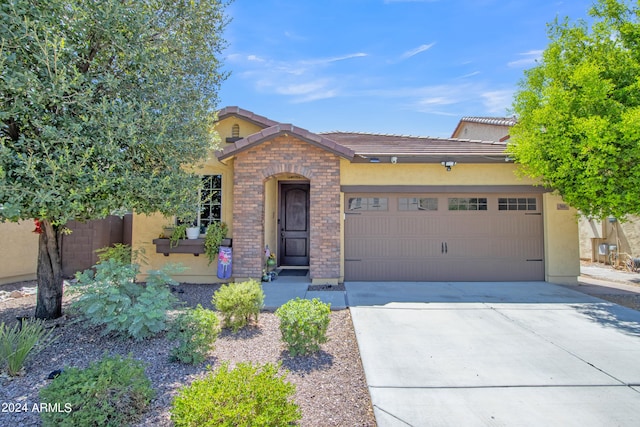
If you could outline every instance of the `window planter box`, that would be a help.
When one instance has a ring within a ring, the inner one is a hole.
[[[156,253],[162,253],[165,257],[172,253],[187,254],[193,254],[195,257],[205,253],[204,243],[205,239],[198,238],[200,239],[180,239],[178,246],[170,247],[170,239],[155,239],[151,242],[156,246]],[[232,239],[226,238],[222,240],[221,246],[232,246]]]

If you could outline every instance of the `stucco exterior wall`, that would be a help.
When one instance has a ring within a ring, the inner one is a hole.
[[[220,142],[219,144],[222,149],[227,143],[226,138],[232,136],[232,128],[236,123],[239,127],[239,137],[244,138],[263,129],[256,124],[234,117],[228,117],[216,123],[216,130],[220,137]]]
[[[380,163],[376,164],[362,163],[351,163],[346,160],[341,160],[341,185],[534,185],[536,182],[528,178],[520,178],[515,174],[516,166],[510,163],[500,164],[468,164],[460,163],[452,167],[452,171],[447,171],[441,164],[400,164]]]
[[[598,249],[598,244],[616,245],[619,249],[619,251],[630,255],[636,257],[640,255],[640,218],[636,216],[631,216],[624,222],[614,221],[612,222],[607,219],[603,221],[595,220],[590,220],[582,215],[579,220],[580,248],[580,258],[602,262],[606,262],[606,255],[599,254]]]
[[[578,234],[578,214],[576,210],[567,206],[563,201],[561,197],[550,193],[544,193],[543,198],[544,236],[545,256],[545,280],[552,283],[567,284],[575,284],[580,273]]]
[[[159,214],[147,215],[134,214],[133,220],[132,247],[135,251],[143,248],[148,264],[141,267],[142,273],[137,280],[146,280],[148,270],[161,269],[166,263],[179,263],[188,268],[183,273],[173,276],[177,281],[191,283],[212,283],[221,282],[216,275],[217,265],[215,261],[209,266],[207,255],[179,254],[173,253],[166,257],[161,253],[156,253],[156,247],[152,241],[160,236],[164,226],[175,224],[175,217],[167,218]],[[228,237],[233,237],[233,161],[223,164],[217,161],[213,152],[209,154],[207,161],[195,168],[196,173],[203,175],[222,175],[222,219],[229,227]]]
[[[478,123],[465,122],[457,133],[452,137],[463,139],[475,139],[489,141],[499,141],[503,138],[509,135],[510,127]]]
[[[0,234],[4,243],[0,246],[0,284],[36,279],[38,248],[38,235],[32,232],[35,229],[33,221],[22,221],[17,223],[9,223],[11,222],[0,223]]]

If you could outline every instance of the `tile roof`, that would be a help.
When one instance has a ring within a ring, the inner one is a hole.
[[[373,157],[389,157],[393,156],[408,159],[412,158],[421,161],[438,161],[446,157],[488,157],[484,160],[500,160],[504,162],[506,143],[497,141],[487,141],[463,139],[406,136],[402,135],[387,135],[347,132],[330,132],[321,134],[354,151],[357,156],[368,158]],[[493,156],[501,159],[489,159]]]
[[[263,128],[271,127],[279,123],[260,115],[258,115],[250,111],[240,108],[236,106],[228,106],[218,111],[218,121],[228,117],[233,116],[238,117],[251,122]]]
[[[355,154],[352,150],[330,139],[318,134],[313,133],[305,129],[289,124],[276,124],[276,125],[266,128],[259,132],[228,145],[222,150],[217,153],[218,160],[224,160],[261,143],[269,140],[284,134],[289,134],[309,143],[352,161]]]
[[[502,141],[488,141],[448,138],[421,137],[402,135],[390,135],[336,131],[317,134],[291,124],[282,124],[238,107],[226,107],[218,112],[218,121],[230,116],[234,116],[251,121],[262,127],[261,131],[227,145],[217,153],[218,160],[223,160],[280,135],[288,134],[354,162],[369,162],[371,158],[379,157],[381,161],[387,161],[392,157],[397,157],[400,162],[438,162],[449,158],[479,162],[503,162],[506,157],[506,143]],[[503,118],[472,118],[466,117],[461,120],[493,120],[507,122],[515,119]]]
[[[517,123],[517,119],[514,117],[464,117],[459,121],[463,122],[467,122],[484,124],[500,126],[509,126],[509,127],[513,126]]]

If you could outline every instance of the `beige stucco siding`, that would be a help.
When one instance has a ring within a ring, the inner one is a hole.
[[[341,164],[341,185],[532,185],[536,182],[527,178],[521,178],[515,175],[516,166],[510,163],[506,164],[468,164],[460,163],[447,172],[441,164],[385,164],[351,163],[342,159]]]
[[[38,248],[38,235],[32,232],[35,229],[33,221],[22,221],[17,223],[0,223],[0,235],[2,235],[3,243],[0,247],[0,284],[10,283],[20,281],[36,279]]]
[[[585,259],[591,259],[602,262],[606,262],[608,256],[599,254],[598,247],[599,244],[615,245],[620,252],[636,257],[640,256],[640,218],[636,216],[629,216],[625,222],[623,222],[606,219],[602,221],[596,220],[590,220],[581,215],[579,222],[580,244],[580,258]]]
[[[561,197],[550,193],[544,193],[543,198],[545,261],[545,280],[552,283],[573,284],[577,282],[577,277],[580,273],[578,234],[578,216],[576,210],[567,206],[563,201]]]
[[[501,126],[486,124],[465,122],[453,138],[469,139],[491,141],[499,141],[503,138],[509,135],[510,127],[506,126]]]

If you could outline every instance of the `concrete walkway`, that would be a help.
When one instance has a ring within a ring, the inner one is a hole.
[[[346,300],[346,291],[309,291],[308,288],[311,283],[309,279],[305,277],[286,276],[278,277],[274,282],[263,282],[262,286],[265,296],[264,305],[264,309],[270,311],[274,311],[289,300],[297,298],[306,299],[312,299],[317,298],[326,303],[330,303],[332,309],[344,309],[347,307]]]
[[[640,313],[567,288],[542,282],[492,283],[354,283],[346,283],[348,300],[378,426],[640,426]]]

